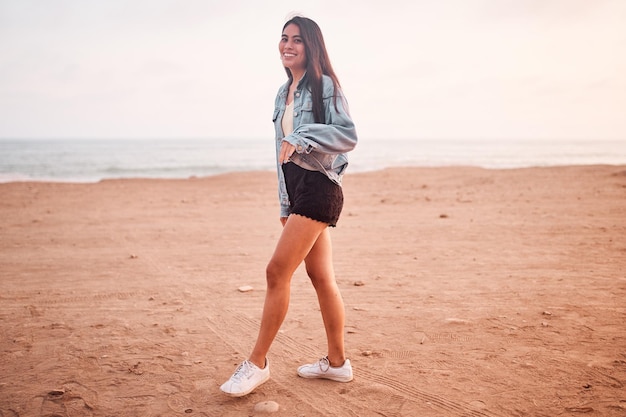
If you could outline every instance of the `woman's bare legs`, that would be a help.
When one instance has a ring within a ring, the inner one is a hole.
[[[306,270],[316,291],[321,311],[327,337],[328,351],[328,358],[331,366],[341,367],[345,361],[344,340],[345,307],[338,287],[335,278],[332,257],[332,246],[329,229],[325,228],[322,232],[305,259]]]
[[[290,215],[286,222],[272,257],[267,265],[266,272],[267,290],[259,334],[254,348],[249,358],[251,362],[260,367],[265,367],[265,359],[272,343],[284,320],[289,306],[291,277],[297,268],[311,251],[319,237],[328,228],[326,224],[298,215]]]

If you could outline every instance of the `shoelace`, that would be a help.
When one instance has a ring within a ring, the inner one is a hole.
[[[251,371],[252,371],[250,362],[246,360],[245,361],[241,363],[239,367],[236,370],[231,378],[233,380],[237,382],[241,381],[243,378],[247,378]]]
[[[328,371],[330,367],[330,363],[328,357],[326,356],[319,360],[319,366],[321,371],[325,373],[326,372]]]

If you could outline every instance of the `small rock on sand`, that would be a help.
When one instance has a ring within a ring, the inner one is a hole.
[[[257,403],[254,407],[254,412],[257,413],[273,413],[278,411],[279,409],[279,404],[273,401],[264,401]]]

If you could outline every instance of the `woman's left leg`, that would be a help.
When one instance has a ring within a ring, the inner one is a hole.
[[[330,232],[327,227],[319,236],[305,259],[306,270],[316,291],[325,328],[328,346],[328,359],[331,366],[342,366],[345,360],[344,338],[345,310],[343,300],[336,282],[333,265],[332,250]]]

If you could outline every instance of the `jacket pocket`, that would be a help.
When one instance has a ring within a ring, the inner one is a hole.
[[[302,104],[302,106],[298,112],[293,116],[301,118],[299,124],[297,125],[304,124],[314,123],[313,109],[312,100],[308,97]],[[294,126],[296,123],[294,120]]]

